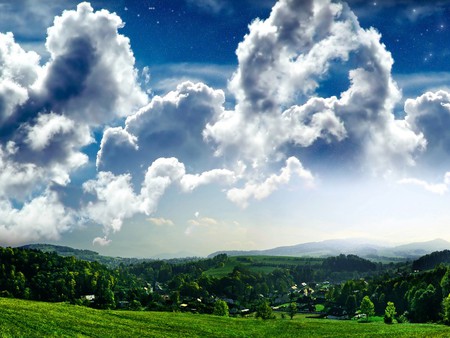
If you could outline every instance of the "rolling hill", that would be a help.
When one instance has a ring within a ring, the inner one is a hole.
[[[117,257],[103,256],[98,253],[94,251],[77,249],[65,246],[54,245],[50,244],[27,244],[18,248],[37,250],[44,252],[54,252],[59,255],[64,257],[68,257],[72,256],[78,259],[93,262],[98,262],[105,265],[109,267],[116,267],[122,263],[127,265],[128,264],[133,264],[144,261],[151,260],[149,259],[127,258]]]

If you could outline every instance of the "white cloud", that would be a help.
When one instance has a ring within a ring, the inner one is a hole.
[[[171,91],[181,83],[190,81],[194,83],[201,82],[206,84],[214,88],[226,88],[227,84],[235,69],[235,65],[187,63],[177,63],[175,64],[152,65],[151,69],[152,77],[151,87],[154,92],[159,95],[163,95]]]
[[[93,245],[99,244],[98,245],[102,246],[106,246],[110,244],[111,242],[111,241],[109,238],[108,240],[106,236],[104,237],[98,237],[94,238],[93,243],[92,241]]]
[[[54,25],[48,29],[46,45],[50,58],[44,66],[40,66],[40,56],[34,52],[25,52],[14,40],[12,33],[0,34],[0,193],[1,211],[5,220],[2,230],[17,242],[42,238],[54,239],[72,227],[73,212],[62,205],[56,192],[52,192],[53,185],[66,186],[70,181],[74,171],[87,164],[89,160],[83,148],[93,143],[93,129],[130,114],[139,107],[147,103],[148,97],[141,89],[137,81],[137,72],[134,66],[135,61],[128,39],[117,32],[124,24],[117,15],[104,10],[95,12],[89,3],[80,3],[75,10],[64,11],[61,16],[54,18]],[[121,227],[120,218],[99,208],[92,207],[89,212],[97,222],[104,215],[110,222],[113,230]],[[41,213],[49,218],[48,228],[42,225],[41,218],[37,219],[35,227],[31,225],[31,217],[38,206],[49,210]],[[122,188],[119,193],[126,193],[126,179],[114,181],[110,176],[114,188]],[[103,198],[108,207],[121,209],[121,200]],[[23,10],[28,1],[6,6]],[[98,194],[108,190],[101,180],[97,189]],[[13,209],[10,197],[24,206]],[[52,16],[54,5],[43,14]],[[36,12],[35,5],[29,4],[29,11]],[[123,209],[118,211],[126,216],[130,213]],[[30,232],[25,231],[24,227],[30,227]],[[62,225],[55,226],[58,219]],[[54,202],[54,207],[46,206]],[[62,216],[66,212],[67,220]],[[18,220],[24,220],[22,226]]]
[[[141,189],[141,195],[140,193],[141,200],[140,209],[148,216],[156,210],[158,201],[162,197],[166,190],[172,183],[180,180],[185,173],[185,169],[184,164],[180,163],[176,158],[159,158],[148,168],[143,185]]]
[[[223,110],[224,94],[222,90],[215,90],[202,83],[185,82],[178,85],[176,90],[169,92],[164,97],[155,96],[150,103],[126,119],[124,128],[107,129],[104,134],[97,157],[97,167],[101,170],[106,170],[116,172],[124,172],[133,168],[144,166],[160,157],[175,157],[184,162],[194,162],[201,163],[205,158],[210,159],[210,148],[203,140],[202,131],[208,119]],[[125,167],[123,160],[124,153],[127,158]]]
[[[137,137],[129,133],[121,127],[115,127],[113,128],[108,128],[104,131],[100,146],[100,150],[98,151],[97,156],[96,164],[97,168],[108,166],[111,162],[116,161],[120,157],[122,157],[122,161],[124,160],[123,155],[128,153],[133,153],[139,149]],[[127,168],[130,163],[125,160]]]
[[[286,166],[282,168],[279,175],[273,174],[262,182],[247,182],[243,188],[232,188],[227,192],[227,196],[230,200],[243,208],[247,208],[249,199],[253,198],[259,200],[266,198],[275,191],[282,185],[289,183],[293,175],[296,175],[304,181],[308,185],[312,185],[314,178],[310,171],[304,169],[302,165],[298,159],[294,157],[289,157],[286,162]]]
[[[124,218],[128,218],[139,211],[139,197],[136,196],[131,185],[131,175],[125,175],[115,176],[109,172],[101,172],[97,174],[97,179],[88,181],[83,184],[83,188],[85,192],[95,195],[97,199],[95,202],[89,202],[85,209],[87,216],[92,220],[99,224],[103,225],[106,236],[111,232],[115,232],[121,229]]]
[[[426,181],[414,178],[405,178],[398,181],[399,184],[406,184],[418,186],[432,193],[442,195],[448,192],[448,188],[450,184],[450,172],[448,172],[444,175],[444,179],[442,183],[434,183],[434,184],[427,182]]]
[[[442,90],[435,92],[427,92],[415,99],[407,99],[405,103],[405,111],[407,115],[406,119],[413,129],[424,134],[427,141],[427,152],[437,157],[443,158],[447,157],[450,151],[450,136],[448,132],[448,127],[450,124],[450,93]]]
[[[1,123],[12,116],[17,105],[23,104],[27,100],[29,96],[28,92],[32,84],[37,80],[39,72],[39,56],[33,52],[26,52],[14,41],[14,37],[12,33],[0,34],[0,122]]]
[[[46,45],[51,55],[49,62],[45,67],[46,73],[40,90],[47,92],[47,98],[52,104],[54,110],[61,109],[75,120],[95,125],[103,124],[118,116],[126,116],[143,105],[147,102],[147,96],[141,89],[137,81],[137,71],[134,67],[135,60],[130,47],[130,42],[128,38],[118,33],[118,29],[123,27],[123,22],[116,14],[103,10],[94,12],[90,4],[83,2],[78,5],[76,11],[64,11],[62,15],[55,18],[53,26],[48,29],[48,34]]]
[[[10,142],[4,147],[0,146],[0,197],[4,198],[8,197],[21,199],[31,193],[31,189],[30,188],[42,179],[44,172],[35,165],[30,163],[24,164],[17,163],[10,160],[10,156],[14,154],[17,150],[14,142]]]
[[[26,141],[30,146],[32,150],[38,150],[40,151],[44,149],[49,145],[50,141],[55,135],[60,134],[65,134],[73,129],[74,129],[74,122],[61,115],[46,114],[44,115],[40,115],[35,126],[29,126],[28,128],[29,130]]]
[[[275,162],[300,152],[303,148],[312,146],[320,139],[324,140],[330,152],[341,143],[345,144],[347,160],[358,163],[358,167],[377,173],[392,170],[399,166],[413,165],[416,153],[424,148],[425,142],[422,135],[412,131],[404,120],[396,120],[393,113],[394,106],[401,98],[400,92],[391,75],[392,57],[380,40],[380,35],[373,29],[366,30],[362,29],[353,13],[344,5],[328,1],[306,2],[281,1],[274,6],[269,19],[254,21],[250,26],[250,31],[239,45],[237,52],[239,66],[230,83],[230,90],[236,95],[238,103],[235,110],[222,112],[205,128],[204,135],[218,146],[215,154],[229,157],[235,154],[253,168],[264,167],[266,163]],[[315,93],[332,67],[341,66],[350,68],[350,58],[355,65],[348,73],[351,86],[337,97],[319,98]]]
[[[137,214],[142,213],[148,216],[153,214],[157,209],[159,201],[171,184],[178,184],[186,191],[191,191],[201,184],[205,184],[224,176],[223,171],[214,171],[201,174],[198,177],[193,175],[186,175],[185,165],[175,158],[158,158],[147,169],[144,180],[138,193],[136,193],[134,188],[131,183],[132,178],[130,174],[115,175],[110,172],[99,172],[96,179],[87,181],[82,185],[85,192],[95,197],[95,200],[88,203],[84,208],[84,213],[87,218],[102,225],[105,235],[119,231],[122,227],[124,220]],[[156,225],[173,225],[172,221],[155,218],[148,219]],[[225,176],[231,173],[227,172]]]
[[[227,169],[212,169],[214,170],[204,172],[200,174],[188,174],[184,175],[180,181],[180,184],[183,190],[187,191],[191,191],[195,189],[201,185],[205,185],[213,183],[220,183],[228,186],[236,182],[237,178],[235,172]]]
[[[172,220],[160,217],[161,218],[149,218],[148,220],[152,223],[157,226],[173,226],[175,225],[173,221]]]
[[[48,178],[64,186],[70,181],[70,173],[74,170],[88,163],[88,157],[79,150],[88,145],[94,141],[91,135],[90,129],[87,125],[77,124],[72,120],[63,115],[59,115],[52,113],[48,114],[40,114],[34,121],[23,125],[21,129],[25,132],[24,139],[24,143],[21,150],[15,156],[16,160],[34,163],[40,167],[45,168],[48,173],[54,173]]]
[[[104,232],[106,236],[120,230],[123,224],[124,219],[129,218],[138,213],[144,213],[149,216],[155,211],[159,200],[167,188],[171,185],[173,181],[178,181],[184,174],[184,165],[173,158],[160,158],[153,163],[147,170],[144,181],[139,194],[136,194],[131,183],[131,175],[127,174],[115,176],[110,172],[99,172],[96,180],[91,180],[84,183],[83,188],[85,192],[95,196],[97,200],[89,202],[85,207],[84,211],[88,218],[103,226]]]
[[[33,199],[21,208],[14,208],[8,200],[0,199],[0,236],[2,243],[9,245],[16,245],[41,239],[57,240],[60,236],[60,234],[66,232],[73,227],[75,220],[74,214],[60,203],[55,192],[46,190],[43,194]]]

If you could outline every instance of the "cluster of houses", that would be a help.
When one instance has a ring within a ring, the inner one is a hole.
[[[280,294],[277,292],[266,296],[262,294],[258,295],[260,299],[266,299],[270,301],[271,306],[274,311],[282,311],[292,302],[296,302],[298,311],[302,313],[311,313],[316,312],[315,304],[323,304],[325,301],[325,295],[331,283],[326,282],[308,285],[307,283],[296,284],[292,285],[287,293]],[[177,306],[180,311],[197,313],[208,307],[211,308],[219,298],[213,296],[193,298],[188,296],[180,300],[180,304],[172,304],[172,300],[169,294],[169,290],[163,283],[155,282],[153,285],[149,284],[144,288],[146,294],[158,294],[160,298],[166,305]],[[252,314],[252,310],[246,307],[240,305],[239,301],[229,298],[222,297],[221,300],[225,301],[228,305],[230,315],[236,315],[247,316]],[[131,304],[126,300],[117,300],[117,308],[122,309],[129,309]],[[85,295],[82,299],[86,302],[92,304],[95,302],[95,295]]]
[[[330,285],[329,281],[324,281],[326,282],[314,284],[314,288],[306,283],[296,284],[292,285],[288,292],[283,294],[276,293],[265,296],[260,293],[259,298],[269,300],[274,311],[281,311],[292,302],[296,302],[298,311],[302,313],[312,313],[316,312],[315,304],[323,304],[325,301],[325,295]],[[179,307],[180,311],[197,313],[201,307],[212,306],[220,298],[212,296],[207,297],[191,298],[183,299]],[[229,308],[230,315],[236,315],[247,316],[252,314],[252,310],[240,305],[239,301],[229,298],[221,297],[220,299],[226,302]],[[168,301],[170,298],[164,291],[164,285],[157,283],[155,285],[155,291],[161,294],[162,298]]]

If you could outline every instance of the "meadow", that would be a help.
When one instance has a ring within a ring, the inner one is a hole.
[[[181,313],[138,311],[99,310],[62,303],[46,303],[4,298],[0,298],[0,337],[446,337],[450,336],[450,328],[444,325],[432,324],[399,324],[387,325],[380,321],[375,321],[367,323],[360,323],[356,321],[339,321],[308,318],[304,315],[296,315],[293,320],[278,318],[274,320],[263,321],[252,318],[231,318],[197,314]]]

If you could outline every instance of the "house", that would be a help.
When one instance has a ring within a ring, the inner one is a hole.
[[[81,295],[81,299],[86,301],[90,303],[91,304],[93,304],[95,300],[95,295],[83,295],[82,297]]]

